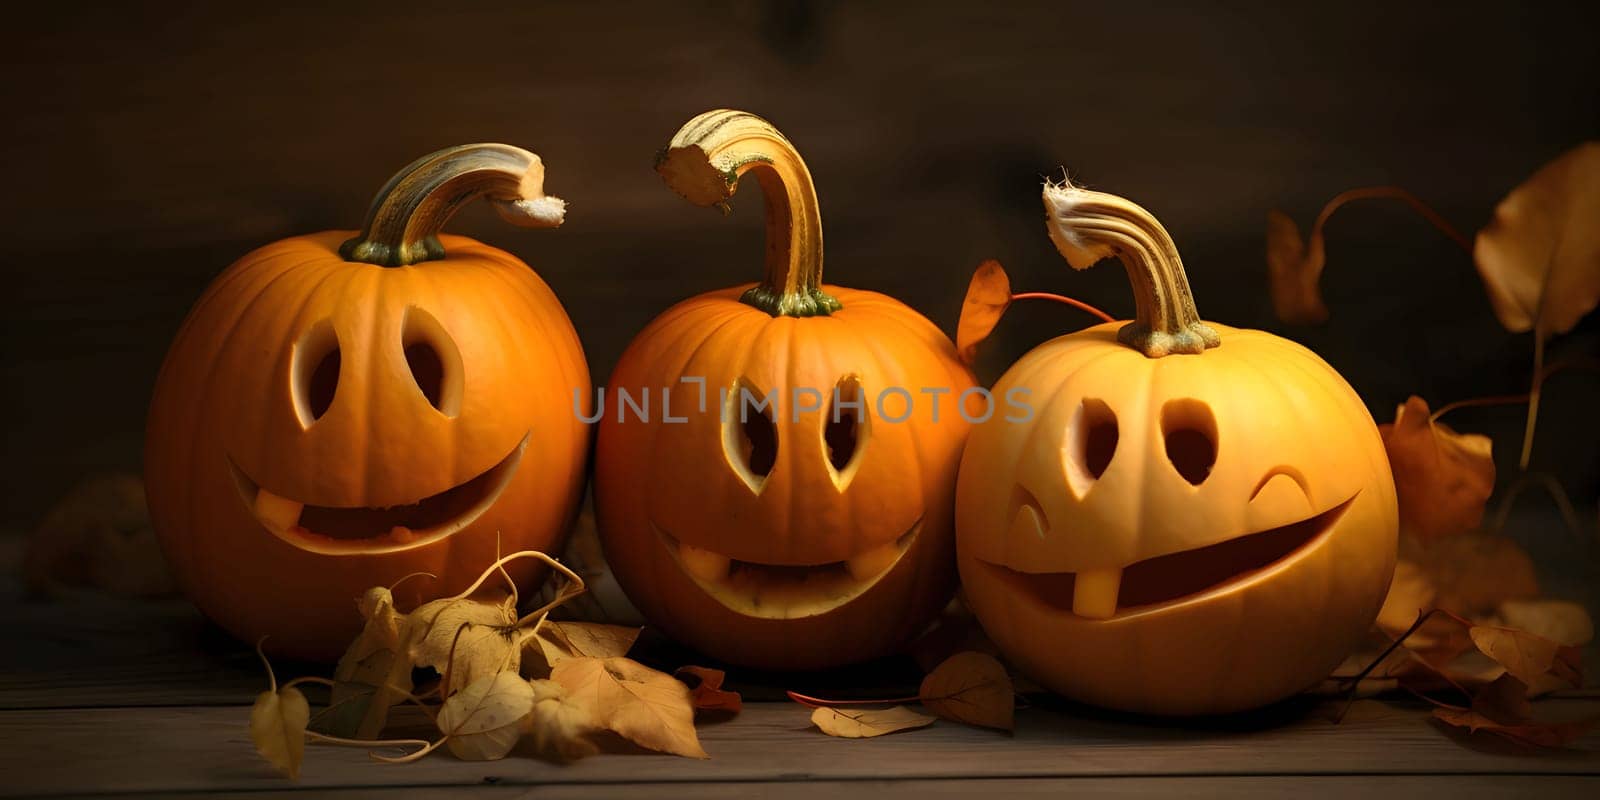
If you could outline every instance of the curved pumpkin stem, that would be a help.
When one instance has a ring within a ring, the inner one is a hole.
[[[369,208],[361,234],[341,244],[340,255],[347,260],[396,267],[446,257],[437,234],[460,207],[482,196],[492,201],[503,219],[523,227],[557,227],[564,219],[565,201],[543,194],[544,166],[538,156],[521,148],[505,144],[481,143],[446,148],[416,160],[395,174],[380,190]]]
[[[1199,317],[1181,260],[1170,236],[1150,212],[1125,198],[1080,188],[1066,181],[1058,185],[1047,182],[1042,190],[1049,235],[1064,258],[1075,269],[1084,269],[1114,254],[1123,262],[1135,293],[1136,319],[1119,330],[1118,340],[1153,359],[1175,353],[1201,353],[1220,344],[1219,334]]]
[[[803,316],[826,315],[841,308],[839,301],[821,290],[823,247],[818,201],[809,171],[793,145],[768,121],[744,111],[716,110],[699,115],[684,125],[657,156],[656,169],[670,188],[696,205],[717,207],[725,212],[743,174],[753,171],[765,195],[766,243],[766,279],[743,295],[740,301],[774,315]]]

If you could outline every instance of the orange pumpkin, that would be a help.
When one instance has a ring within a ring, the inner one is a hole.
[[[362,233],[333,231],[283,240],[247,254],[214,281],[183,323],[157,380],[146,433],[146,477],[150,512],[170,564],[185,591],[205,613],[241,639],[268,637],[269,650],[318,660],[336,657],[360,626],[354,603],[364,590],[421,570],[435,575],[403,583],[402,603],[458,592],[500,551],[557,548],[582,488],[588,429],[572,412],[574,391],[589,392],[589,378],[579,339],[555,295],[539,277],[513,255],[466,238],[437,233],[457,207],[480,195],[492,198],[506,219],[529,227],[559,225],[564,203],[542,193],[543,167],[535,154],[506,145],[467,145],[426,156],[398,173],[377,196]]]
[[[957,511],[959,565],[967,599],[995,643],[1023,671],[1058,693],[1106,707],[1169,714],[1227,712],[1262,705],[1304,689],[1327,675],[1369,629],[1390,583],[1398,534],[1395,490],[1382,443],[1366,406],[1334,369],[1301,345],[1263,332],[1201,322],[1173,242],[1149,212],[1121,198],[1064,185],[1044,190],[1050,234],[1069,263],[1080,270],[1111,254],[1122,258],[1134,287],[1138,315],[1131,323],[1107,323],[1049,341],[1022,357],[994,386],[996,396],[1027,399],[1028,410],[976,426],[963,456]]]
[[[882,294],[821,284],[821,230],[816,198],[806,166],[786,139],[763,120],[740,111],[713,111],[688,122],[661,155],[657,168],[670,187],[698,205],[721,205],[731,197],[744,173],[760,179],[767,204],[767,276],[765,282],[705,293],[668,309],[634,339],[610,377],[611,406],[600,425],[596,458],[596,510],[607,560],[634,604],[665,632],[712,656],[741,665],[795,669],[824,667],[882,655],[900,645],[946,603],[954,587],[952,507],[957,463],[968,425],[956,405],[973,383],[947,336],[910,308]],[[648,421],[627,405],[648,392],[655,403]]]

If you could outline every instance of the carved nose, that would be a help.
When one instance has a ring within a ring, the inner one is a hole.
[[[1309,518],[1315,513],[1303,475],[1291,467],[1277,467],[1269,471],[1256,486],[1249,499],[1247,516],[1251,531],[1265,530]]]

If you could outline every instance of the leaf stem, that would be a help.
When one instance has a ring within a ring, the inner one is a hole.
[[[860,705],[890,705],[920,702],[920,696],[913,696],[897,698],[883,699],[832,700],[813,697],[793,691],[786,691],[786,695],[795,702],[808,707],[815,708]]]
[[[269,636],[263,635],[258,641],[255,649],[258,656],[262,662],[269,677],[269,691],[275,694],[278,692],[278,684],[272,667],[263,650],[263,645]]]
[[[1047,299],[1066,304],[1086,312],[1108,323],[1116,321],[1113,317],[1093,305],[1062,295],[1044,292],[1025,292],[1011,295],[1011,301],[1030,299]]]

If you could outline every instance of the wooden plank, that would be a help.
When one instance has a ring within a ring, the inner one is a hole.
[[[1600,788],[1600,779],[1588,776],[1221,776],[1149,777],[1126,776],[1110,778],[1056,778],[823,781],[789,782],[700,782],[665,784],[548,784],[540,786],[486,785],[470,789],[473,798],[538,798],[542,800],[583,800],[624,796],[649,797],[653,800],[747,798],[810,800],[867,797],[884,800],[975,796],[979,793],[1000,796],[1102,797],[1174,797],[1249,800],[1256,798],[1342,798],[1365,796],[1475,800],[1519,795],[1546,799],[1592,797]],[[321,791],[317,795],[335,800],[407,800],[438,795],[439,789],[428,787],[387,787]],[[233,800],[290,795],[300,790],[289,789],[263,792],[210,794],[218,800]]]
[[[701,728],[710,762],[649,754],[606,754],[564,766],[519,757],[491,763],[464,763],[441,753],[410,765],[379,765],[355,748],[310,747],[298,787],[322,789],[343,787],[610,784],[618,782],[759,782],[805,780],[836,781],[1145,776],[1273,776],[1307,774],[1600,775],[1599,737],[1591,735],[1575,750],[1534,754],[1517,752],[1488,739],[1460,740],[1428,723],[1422,711],[1366,702],[1340,726],[1310,712],[1268,728],[1224,729],[1181,726],[1114,715],[1071,714],[1036,707],[1020,711],[1016,736],[942,723],[928,729],[865,741],[828,738],[810,728],[807,710],[794,704],[750,704],[739,718]],[[0,773],[9,776],[0,792],[25,794],[180,791],[279,790],[291,787],[255,755],[249,742],[244,708],[180,707],[174,708],[25,710],[0,712]],[[1593,708],[1585,701],[1551,701],[1548,711],[1576,716]]]

